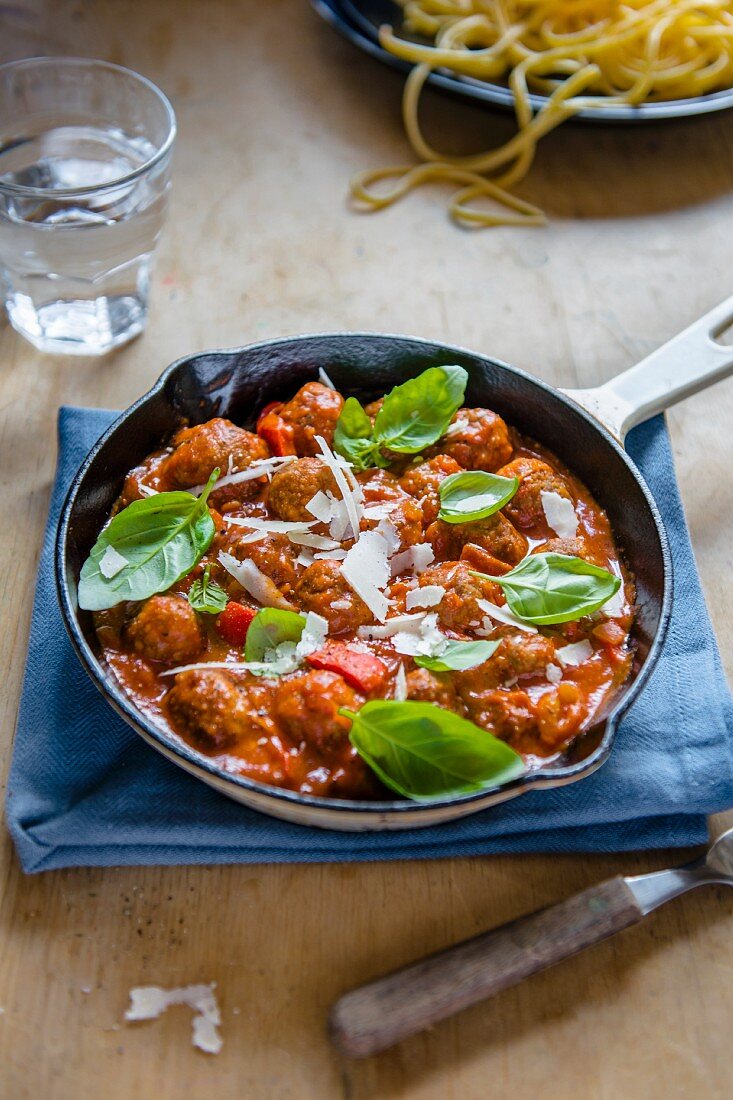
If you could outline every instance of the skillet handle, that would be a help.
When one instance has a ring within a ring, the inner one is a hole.
[[[720,304],[633,367],[599,387],[587,390],[567,390],[563,391],[603,423],[606,428],[622,442],[630,429],[676,403],[725,378],[733,371],[733,346],[720,343],[717,338],[733,321],[733,296]]]

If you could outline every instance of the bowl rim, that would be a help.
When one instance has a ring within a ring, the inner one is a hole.
[[[452,344],[404,334],[358,331],[305,333],[265,340],[237,347],[209,349],[182,356],[169,365],[149,389],[116,417],[84,458],[65,495],[56,530],[54,560],[56,587],[65,627],[82,664],[95,685],[111,705],[133,728],[170,758],[171,753],[183,759],[178,764],[193,774],[203,771],[220,783],[267,797],[280,804],[378,818],[388,814],[408,814],[412,819],[448,807],[460,810],[477,802],[476,811],[484,808],[485,799],[501,795],[505,799],[534,790],[549,789],[577,781],[595,772],[609,757],[619,721],[636,700],[657,663],[668,630],[672,604],[672,560],[664,524],[656,504],[639,470],[618,441],[595,417],[562,392],[538,377],[492,356]],[[481,359],[532,384],[585,420],[624,462],[640,488],[655,522],[663,563],[663,588],[659,622],[645,659],[626,691],[596,725],[604,724],[600,741],[587,757],[571,765],[540,768],[498,785],[452,797],[420,801],[403,799],[366,801],[315,796],[273,786],[227,770],[171,732],[166,731],[134,704],[87,641],[78,619],[78,611],[69,586],[66,552],[71,516],[79,491],[94,460],[107,443],[136,412],[164,390],[175,373],[200,359],[216,356],[236,357],[280,346],[316,340],[368,340],[372,339],[400,342]]]

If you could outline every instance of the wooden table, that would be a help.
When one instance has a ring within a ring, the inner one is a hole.
[[[546,142],[523,192],[552,216],[547,230],[465,232],[447,222],[440,191],[425,191],[379,217],[360,217],[345,209],[346,182],[356,169],[403,161],[407,152],[399,119],[400,79],[340,41],[301,0],[40,2],[1,8],[0,55],[5,59],[45,52],[105,57],[146,73],[170,94],[181,122],[170,223],[160,250],[150,326],[142,339],[102,363],[44,358],[5,328],[0,331],[2,525],[2,756],[5,775],[22,675],[34,573],[54,466],[55,411],[61,402],[122,408],[144,391],[168,362],[191,351],[308,330],[381,329],[442,338],[494,354],[562,385],[593,385],[629,365],[732,291],[733,118],[730,114],[653,129],[564,127]],[[0,1093],[4,1100],[173,1100],[217,1096],[218,1100],[388,1100],[525,1100],[629,1100],[730,1097],[733,980],[733,898],[704,891],[669,906],[643,925],[377,1059],[348,1065],[333,1054],[324,1036],[325,1008],[344,988],[613,874],[661,867],[678,853],[612,857],[515,857],[371,865],[75,870],[25,878],[7,838],[3,838],[0,919]],[[670,416],[679,475],[707,597],[729,672],[733,667],[730,517],[733,512],[733,386],[730,382],[687,402]],[[226,1046],[216,1059],[190,1046],[190,1013],[178,1008],[152,1024],[121,1024],[130,986],[217,980]],[[436,97],[429,104],[431,130],[456,150],[498,140],[510,123],[481,110]]]

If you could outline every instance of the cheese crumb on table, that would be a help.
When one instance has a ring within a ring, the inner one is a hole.
[[[137,987],[130,990],[130,1006],[125,1013],[125,1020],[132,1022],[155,1019],[160,1016],[172,1005],[185,1004],[195,1012],[192,1022],[192,1044],[206,1053],[218,1054],[222,1048],[223,1041],[218,1029],[221,1024],[221,1017],[215,994],[216,982],[209,984],[196,984],[167,990],[156,986]]]

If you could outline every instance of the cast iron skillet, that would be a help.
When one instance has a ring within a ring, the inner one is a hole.
[[[256,809],[297,823],[349,830],[394,829],[431,825],[464,816],[531,790],[546,789],[576,781],[595,771],[608,757],[620,717],[637,696],[659,655],[670,613],[671,563],[667,540],[656,505],[621,443],[626,430],[677,400],[728,374],[733,366],[733,349],[713,341],[733,317],[733,298],[641,363],[597,390],[562,392],[497,360],[451,346],[400,336],[369,334],[326,334],[281,339],[239,349],[207,352],[184,358],[169,367],[149,392],[121,415],[94,447],[71,485],[59,522],[56,553],[57,586],[65,624],[84,667],[112,706],[150,743],[170,759],[221,792]],[[77,576],[129,470],[170,436],[184,417],[194,424],[220,415],[251,426],[258,410],[272,400],[287,398],[324,367],[340,391],[370,400],[430,366],[458,363],[469,371],[466,405],[491,407],[521,431],[547,445],[582,479],[606,509],[637,584],[636,659],[631,675],[606,712],[560,762],[485,792],[423,804],[402,800],[371,802],[318,798],[271,787],[227,772],[149,719],[125,695],[103,661],[90,614],[77,608]]]

